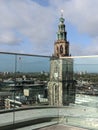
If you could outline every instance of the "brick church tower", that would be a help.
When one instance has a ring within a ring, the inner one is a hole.
[[[57,40],[54,44],[54,53],[50,61],[50,81],[48,83],[48,95],[49,103],[50,105],[59,106],[68,105],[70,103],[74,103],[75,99],[75,87],[73,79],[73,60],[69,55],[69,42],[67,40],[67,33],[65,29],[65,27],[63,15],[62,14],[59,20],[58,30],[57,35]]]

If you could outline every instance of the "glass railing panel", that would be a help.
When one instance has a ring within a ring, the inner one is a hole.
[[[48,92],[47,83],[49,80],[49,68],[50,70],[49,65],[50,59],[45,57],[31,56],[25,56],[17,55],[17,60],[16,77],[16,89],[17,87],[16,96],[17,100],[20,100],[22,103],[22,105],[27,106],[43,105],[48,104]]]
[[[14,104],[11,104],[9,103],[13,96],[13,100],[14,98],[14,92],[15,82],[14,84],[15,80],[15,56],[13,55],[5,54],[1,54],[0,52],[0,126],[3,125],[10,123],[8,122],[13,123],[14,121],[14,112],[13,114],[12,110],[13,112]],[[12,111],[11,112],[7,113],[10,110]],[[13,108],[11,109],[9,108]]]
[[[58,117],[58,108],[53,108],[49,106],[48,93],[48,84],[50,76],[50,57],[32,56],[27,56],[17,55],[17,61],[16,78],[16,84],[17,90],[15,96],[16,100],[21,102],[22,103],[21,108],[34,107],[36,108],[32,110],[29,110],[28,108],[27,113],[24,111],[21,112],[22,115],[22,112],[24,116],[22,117],[21,115],[21,120],[23,120],[25,116],[26,119],[34,118],[49,117]],[[19,117],[19,113],[16,113],[16,116]],[[35,113],[37,113],[32,115],[31,112]],[[17,117],[16,120],[18,119]]]
[[[57,117],[58,119],[59,114],[58,112],[58,108],[56,108],[49,106],[48,95],[48,84],[50,76],[50,57],[42,56],[36,56],[23,54],[15,54],[11,53],[7,54],[1,54],[0,52],[0,60],[2,61],[0,64],[0,69],[1,67],[0,74],[1,78],[0,79],[0,89],[2,93],[3,91],[11,94],[9,95],[4,95],[3,102],[3,106],[1,103],[0,118],[4,119],[1,122],[0,120],[0,125],[13,124],[13,128],[15,124],[15,123],[20,121],[42,118],[44,118],[45,116],[46,120],[49,116],[49,118],[53,117],[53,119],[56,118],[56,120],[53,120],[53,122],[51,118],[51,123],[56,122],[54,121],[58,122]],[[6,85],[5,83],[6,81]]]
[[[73,103],[69,103],[69,105],[59,109],[59,117],[63,117],[61,118],[60,119],[60,123],[66,124],[68,125],[77,126],[77,127],[90,129],[97,130],[98,128],[98,109],[98,58],[97,56],[95,57],[83,57],[73,58],[73,76],[73,80],[75,83],[73,87],[75,86],[76,89],[75,94],[75,102]],[[73,94],[73,90],[71,88],[69,91],[70,94],[72,90],[72,92]],[[72,95],[71,95],[67,98],[71,98]],[[70,74],[70,71],[67,72]],[[67,74],[66,72],[65,75]],[[71,66],[72,64],[71,65],[68,66]]]

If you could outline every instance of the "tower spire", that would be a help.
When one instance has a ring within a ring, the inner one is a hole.
[[[59,20],[58,30],[57,35],[58,40],[66,40],[66,34],[64,21],[66,20],[63,18],[63,12],[65,11],[61,10],[61,16]]]
[[[63,16],[63,10],[61,10],[61,17],[59,18],[59,22],[57,36],[57,40],[54,45],[54,56],[58,57],[63,56],[69,56],[69,42],[67,40],[67,33],[65,27],[65,23],[64,22],[65,20]]]

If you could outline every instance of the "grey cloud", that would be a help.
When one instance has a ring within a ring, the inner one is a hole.
[[[29,38],[32,43],[39,44],[46,44],[46,41],[50,39],[50,34],[52,37],[53,33],[53,29],[51,29],[51,25],[53,24],[55,18],[53,16],[52,12],[50,8],[46,8],[39,5],[29,0],[9,0],[9,4],[6,0],[1,0],[0,7],[0,21],[1,19],[0,25],[0,29],[2,29],[3,31],[3,33],[1,33],[1,39],[0,43],[7,43],[11,42],[11,38],[14,45],[14,38],[16,42],[17,35],[16,37],[14,32],[16,29],[18,34],[19,33],[25,37]],[[7,32],[5,30],[9,30],[9,32],[5,33]]]
[[[55,0],[53,1],[51,0],[51,5],[52,3],[54,7],[59,9],[59,12],[61,8],[62,9],[64,10],[64,14],[65,20],[69,22],[76,27],[80,34],[84,34],[85,36],[85,34],[91,38],[92,39],[92,43],[88,43],[86,46],[82,46],[81,41],[79,42],[81,43],[74,43],[74,40],[73,43],[70,43],[71,46],[70,49],[73,55],[92,55],[97,54],[98,56],[98,13],[97,15],[98,9],[98,0],[58,0],[58,2]]]
[[[73,56],[77,56],[78,54],[78,56],[82,55],[80,56],[85,55],[98,55],[98,36],[95,41],[95,39],[91,41],[93,42],[91,43],[89,43],[88,46],[85,46],[81,44],[77,43],[71,43],[70,49],[70,53],[71,52]]]
[[[16,37],[15,33],[9,30],[4,30],[0,32],[0,44],[7,44],[11,45],[18,44],[20,41],[21,43],[21,39],[17,36]]]
[[[40,48],[39,52],[42,49],[45,53],[45,48],[46,48],[46,52],[47,54],[51,54],[53,50],[54,41],[56,38],[57,25],[56,20],[60,15],[60,10],[63,9],[64,11],[64,16],[66,20],[67,21],[76,26],[80,33],[85,33],[93,38],[93,39],[96,39],[96,43],[94,44],[95,46],[93,47],[93,43],[84,49],[81,45],[81,44],[77,46],[76,44],[70,43],[71,47],[71,52],[75,55],[77,55],[81,53],[81,55],[86,54],[98,53],[97,52],[97,43],[98,39],[96,38],[98,34],[98,16],[97,14],[98,10],[97,5],[98,7],[98,0],[49,0],[49,6],[45,7],[38,4],[30,0],[0,0],[0,43],[3,44],[3,43],[12,45],[13,44],[21,43],[21,41],[25,38],[29,39],[30,43],[32,44],[32,48],[35,48],[35,52],[37,52],[39,46]],[[48,46],[49,49],[47,49]],[[94,40],[92,41],[95,42]]]
[[[65,6],[65,10],[67,18],[69,19],[71,23],[76,25],[78,29],[81,33],[85,33],[89,35],[89,36],[96,37],[98,34],[98,14],[97,16],[98,8],[98,0],[81,0],[83,1],[79,0],[72,0],[68,3],[67,1],[67,4]],[[67,9],[66,11],[66,7],[67,5]],[[68,9],[69,7],[69,11]]]
[[[98,0],[57,0],[59,1],[55,0],[50,0],[51,5],[57,10],[60,12],[61,9],[65,10],[64,11],[64,16],[67,21],[70,21],[70,23],[76,26],[78,30],[82,33],[86,33],[90,36],[95,37],[98,35],[98,13],[97,15],[98,9]]]

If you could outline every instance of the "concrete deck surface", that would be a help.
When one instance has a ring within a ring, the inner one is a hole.
[[[59,124],[60,125],[56,125],[45,127],[37,130],[87,130],[89,129],[85,129],[76,127],[70,126]]]

